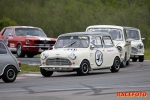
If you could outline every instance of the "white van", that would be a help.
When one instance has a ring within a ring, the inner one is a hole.
[[[125,28],[121,26],[109,25],[92,25],[94,26],[89,26],[86,28],[86,32],[108,32],[111,36],[115,45],[118,49],[120,53],[121,57],[121,67],[126,67],[124,66],[129,65],[130,59],[131,47],[131,43],[130,43],[131,41],[127,39],[127,36]]]

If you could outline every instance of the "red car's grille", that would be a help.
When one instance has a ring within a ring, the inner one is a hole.
[[[56,41],[51,41],[41,40],[36,40],[35,39],[34,44],[53,44],[54,46],[55,42]]]

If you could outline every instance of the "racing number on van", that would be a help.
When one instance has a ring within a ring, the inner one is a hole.
[[[97,50],[95,54],[95,61],[97,65],[97,66],[101,66],[103,62],[103,55],[101,51]]]

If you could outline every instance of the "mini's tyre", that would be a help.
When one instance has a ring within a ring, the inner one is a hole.
[[[111,67],[110,71],[113,72],[118,72],[120,68],[120,62],[121,64],[119,57],[115,57],[113,64]]]
[[[2,79],[5,83],[14,82],[16,79],[18,72],[15,70],[17,69],[12,66],[8,66],[4,71],[4,74],[2,75]]]
[[[22,48],[21,44],[18,44],[17,49],[17,57],[25,57],[25,53]]]
[[[137,58],[132,58],[132,61],[135,62],[137,61]]]
[[[89,71],[90,65],[88,61],[85,60],[81,62],[83,63],[80,64],[80,68],[77,69],[77,74],[80,75],[85,75],[89,73]]]
[[[144,56],[139,56],[139,62],[143,62],[144,60]]]
[[[45,77],[50,77],[53,73],[53,71],[46,71],[45,69],[41,68],[40,69],[41,74]]]

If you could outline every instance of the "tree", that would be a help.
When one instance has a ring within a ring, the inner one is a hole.
[[[4,18],[0,20],[0,30],[4,27],[11,26],[18,25],[15,21],[8,18]]]

